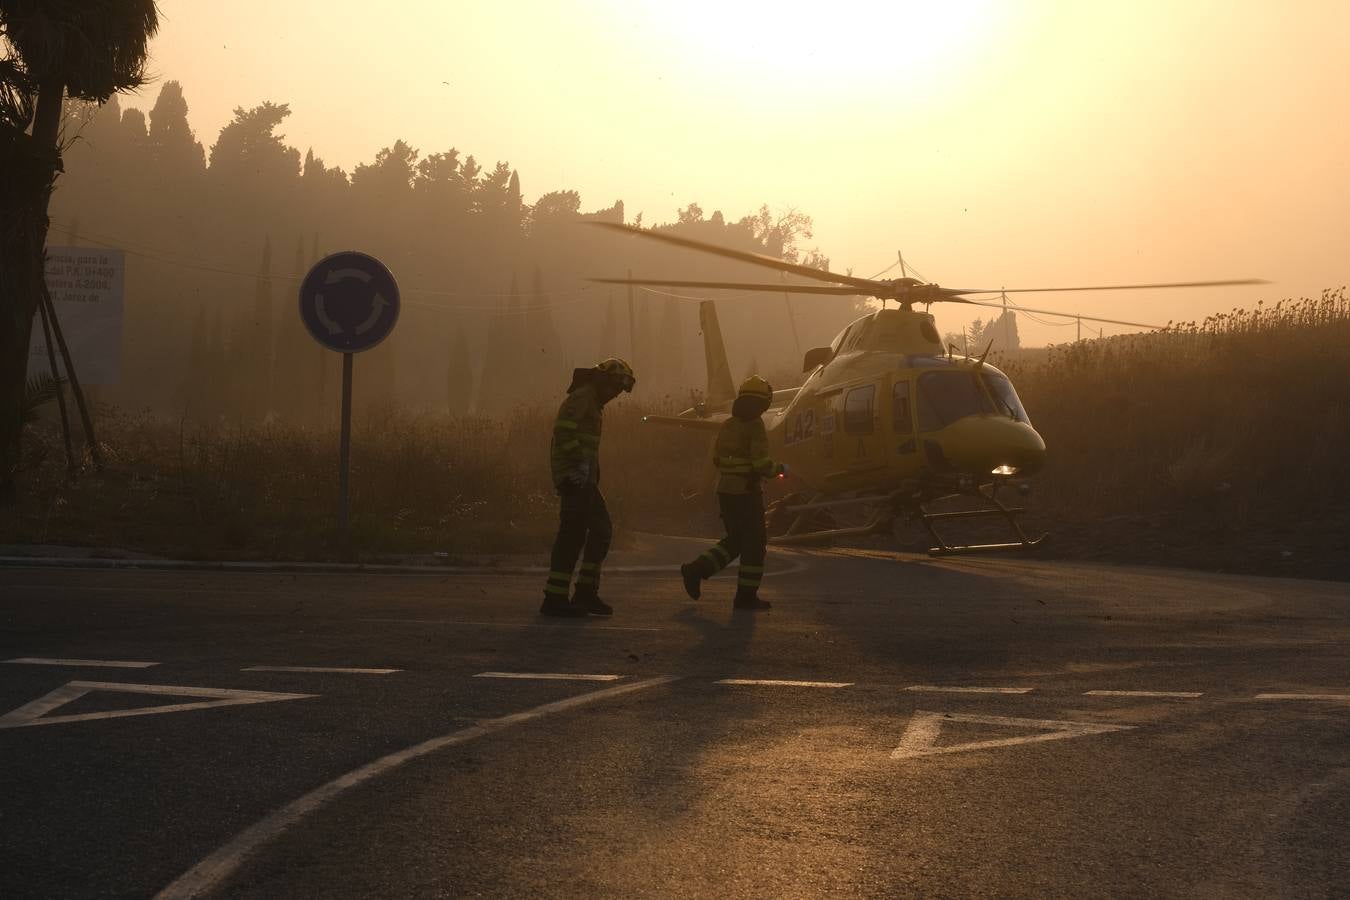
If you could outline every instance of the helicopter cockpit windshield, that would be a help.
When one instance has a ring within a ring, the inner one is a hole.
[[[1029,418],[1010,380],[1000,372],[987,370],[982,373],[982,378],[998,412],[1011,418],[1018,422],[1029,423]]]
[[[990,414],[995,411],[988,397],[977,380],[975,373],[966,369],[925,372],[918,380],[919,412],[919,427],[921,431],[936,431],[970,415]]]

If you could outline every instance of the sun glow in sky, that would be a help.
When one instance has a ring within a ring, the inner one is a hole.
[[[970,74],[969,59],[987,50],[1009,10],[986,0],[953,0],[941,4],[925,0],[844,0],[836,3],[699,0],[677,3],[647,0],[639,3],[612,2],[609,10],[615,16],[629,15],[646,43],[666,47],[671,59],[684,58],[695,64],[694,76],[702,85],[729,90],[727,100],[751,103],[761,109],[790,114],[805,102],[836,101],[849,93],[877,97],[879,85],[903,87],[887,101],[912,108],[937,101],[946,86]]]
[[[349,171],[401,137],[426,154],[454,146],[489,166],[504,159],[519,171],[527,201],[551,189],[577,189],[587,210],[621,200],[648,223],[667,221],[691,201],[735,219],[760,207],[796,208],[815,219],[814,241],[836,270],[870,274],[892,263],[898,249],[931,280],[957,286],[1027,286],[1260,277],[1279,282],[1269,288],[1028,297],[1027,304],[1159,324],[1317,291],[1350,281],[1350,129],[1345,111],[1350,74],[1350,5],[1332,0],[1091,3],[1045,0],[833,2],[723,0],[448,3],[438,0],[393,0],[377,6],[352,0],[238,0],[225,4],[162,0],[163,27],[152,48],[155,73],[182,82],[198,137],[209,148],[236,106],[288,101],[294,113],[282,128],[289,142]],[[1035,342],[1065,340],[1066,330],[1025,323],[1023,335]],[[954,330],[977,314],[939,308],[940,325]],[[149,108],[157,89],[153,85],[129,103]]]

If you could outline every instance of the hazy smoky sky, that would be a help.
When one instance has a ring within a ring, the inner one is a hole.
[[[234,107],[288,101],[287,141],[349,171],[400,137],[426,153],[454,146],[487,162],[506,160],[521,173],[526,201],[550,190],[577,189],[587,210],[621,200],[649,223],[669,221],[690,201],[737,218],[759,207],[797,208],[815,218],[815,241],[837,269],[868,275],[892,263],[898,248],[927,278],[956,287],[1061,285],[1260,276],[1279,282],[1270,287],[1130,294],[1034,295],[1026,304],[1159,323],[1318,291],[1350,281],[1350,118],[1350,6],[1342,2],[1120,2],[774,2],[631,0],[478,3],[236,0],[228,4],[162,0],[163,26],[152,48],[154,73],[183,82],[197,136],[209,147]],[[1062,340],[1068,331],[1024,322],[1022,335],[1034,343]],[[937,310],[943,329],[954,329],[973,316],[950,308]],[[155,86],[129,104],[149,108]]]

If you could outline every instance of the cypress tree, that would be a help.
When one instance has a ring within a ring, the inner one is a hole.
[[[649,388],[659,380],[659,363],[654,357],[651,327],[651,314],[650,310],[652,295],[644,290],[635,298],[637,310],[636,314],[637,324],[635,332],[635,347],[633,352],[636,359],[629,362],[635,369],[640,385],[645,383]]]
[[[271,393],[273,388],[273,320],[271,280],[270,276],[271,258],[270,235],[264,239],[262,259],[255,289],[251,334],[245,340],[251,339],[253,345],[249,354],[251,364],[250,383],[244,411],[246,416],[253,418],[262,418],[273,406]]]
[[[293,265],[294,280],[291,284],[293,289],[283,294],[284,301],[280,305],[273,376],[274,394],[273,405],[280,415],[293,420],[301,417],[306,407],[314,402],[311,373],[303,362],[307,358],[306,343],[312,343],[303,326],[295,301],[300,281],[304,276],[303,238],[298,238]]]
[[[600,336],[600,345],[596,355],[597,359],[620,355],[617,346],[617,326],[615,302],[611,291],[609,295]]]
[[[246,417],[252,394],[252,377],[255,370],[255,359],[256,341],[252,339],[251,315],[243,303],[235,303],[230,316],[226,346],[224,369],[226,374],[224,381],[223,405],[225,414],[236,421]]]
[[[529,356],[525,357],[528,378],[523,398],[528,402],[534,402],[549,394],[553,385],[562,375],[564,365],[560,340],[549,307],[549,296],[544,292],[541,268],[536,265],[533,272],[533,284],[529,307],[527,308],[525,328],[527,339],[526,350]]]
[[[461,417],[468,414],[473,396],[473,372],[463,328],[459,327],[451,344],[447,362],[447,410],[452,417]]]
[[[500,380],[501,405],[499,411],[507,411],[519,404],[529,389],[533,375],[532,366],[533,360],[528,349],[527,316],[515,271],[513,270],[507,302],[507,314],[500,320],[502,349],[496,362],[501,373]]]
[[[512,170],[508,184],[505,208],[506,215],[509,226],[513,232],[519,232],[522,222],[523,204],[519,177],[517,171]]]
[[[210,382],[210,353],[206,312],[205,307],[199,306],[193,327],[189,347],[189,369],[186,380],[186,395],[185,400],[191,414],[199,419],[204,418],[204,408],[206,387]]]
[[[509,293],[499,305],[499,309],[489,314],[486,350],[477,387],[476,410],[480,413],[495,415],[504,412],[515,400],[521,369],[528,359],[522,352],[521,342],[515,334],[521,325],[521,316],[517,315],[518,287],[516,276],[512,271]]]
[[[223,411],[226,377],[226,353],[224,327],[221,308],[217,305],[212,316],[207,336],[207,347],[204,389],[204,411],[207,418],[217,420]]]
[[[153,164],[159,169],[159,178],[178,178],[202,175],[205,171],[205,155],[201,143],[196,140],[187,120],[188,106],[178,81],[166,81],[150,113],[147,140]]]
[[[667,297],[665,302],[660,344],[662,349],[661,370],[662,380],[670,390],[679,389],[685,386],[683,366],[683,331],[681,327],[680,302],[673,297]]]
[[[319,423],[331,422],[336,414],[332,410],[333,404],[329,397],[329,372],[334,362],[330,357],[337,356],[313,340],[309,341],[313,376],[315,409]],[[308,267],[312,266],[320,260],[318,233],[313,232],[311,240],[311,249]]]
[[[371,361],[367,368],[371,370],[369,375],[374,391],[372,398],[382,415],[392,411],[397,403],[397,350],[394,342],[398,340],[397,334],[391,334],[386,340],[376,347],[362,355],[371,357]]]

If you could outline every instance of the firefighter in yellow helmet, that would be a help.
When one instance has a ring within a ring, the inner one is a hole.
[[[767,540],[761,480],[782,473],[783,467],[775,464],[768,454],[768,440],[762,417],[771,404],[773,391],[767,380],[752,374],[740,387],[732,408],[732,415],[721,427],[716,440],[713,461],[719,472],[717,490],[721,517],[726,529],[726,537],[680,568],[685,588],[691,598],[698,599],[701,593],[701,582],[727,566],[739,556],[740,564],[734,605],[736,609],[762,610],[771,608],[771,603],[759,598],[757,594],[764,571]]]
[[[548,616],[579,617],[590,615],[612,615],[613,609],[599,598],[598,590],[602,565],[612,540],[612,525],[600,488],[599,450],[604,405],[622,392],[631,392],[636,381],[631,366],[621,359],[609,358],[588,369],[577,369],[555,420],[550,453],[553,484],[560,497],[560,526],[553,546],[541,613]],[[582,559],[574,596],[569,599],[572,576],[579,555]]]

